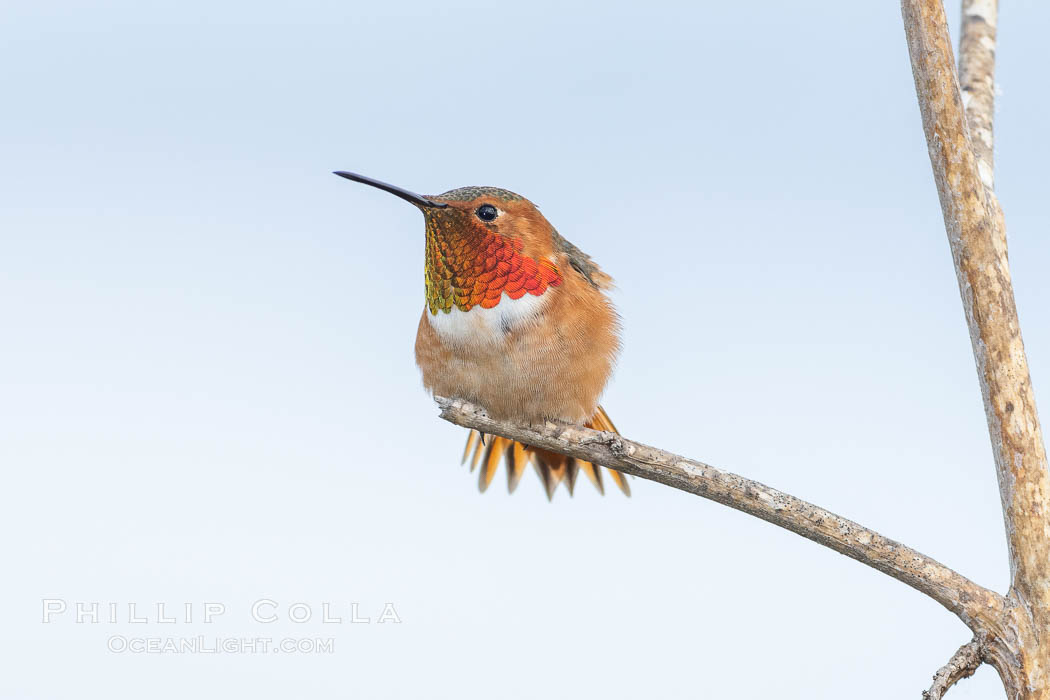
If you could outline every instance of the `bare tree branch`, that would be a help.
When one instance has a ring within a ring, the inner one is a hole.
[[[941,0],[902,0],[902,11],[923,124],[976,362],[996,464],[1008,541],[1012,578],[1007,614],[998,633],[987,644],[987,659],[996,666],[1011,698],[1050,698],[1050,642],[1044,641],[1050,622],[1050,475],[1015,304],[1005,247],[1005,228],[1000,209],[986,182],[992,174],[989,160],[984,178],[970,136]],[[962,47],[964,69],[975,83],[975,95],[991,88],[994,44],[988,34]],[[971,97],[977,133],[987,126],[988,158],[991,151],[991,95],[988,100]],[[988,2],[970,2],[965,6],[971,15],[988,18]],[[963,32],[977,35],[975,23]]]
[[[940,698],[949,687],[987,661],[997,669],[1010,698],[1050,700],[1050,483],[1046,459],[1010,278],[1002,213],[994,194],[993,131],[996,0],[964,0],[964,22],[959,64],[967,96],[964,104],[941,0],[902,0],[902,11],[923,124],[976,361],[997,470],[1008,539],[1012,581],[1006,598],[982,587],[927,556],[814,505],[745,478],[608,433],[560,423],[526,426],[492,420],[479,408],[462,401],[437,397],[443,418],[457,424],[593,462],[690,492],[768,521],[860,561],[923,592],[960,617],[975,633],[974,641],[962,647],[936,675],[926,698]]]
[[[951,687],[960,680],[971,677],[981,665],[980,645],[977,638],[959,648],[946,665],[939,669],[933,677],[933,683],[929,689],[923,692],[923,700],[940,700],[947,691]]]
[[[926,594],[957,615],[975,631],[984,631],[1000,617],[1006,603],[1001,596],[980,586],[931,558],[849,520],[802,500],[759,483],[693,460],[625,439],[619,435],[567,424],[548,422],[541,426],[528,426],[493,420],[481,408],[460,400],[434,397],[441,408],[441,417],[455,424],[585,460],[698,495],[760,518],[801,535],[885,573]]]

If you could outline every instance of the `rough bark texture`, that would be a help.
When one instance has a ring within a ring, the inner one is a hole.
[[[962,98],[969,124],[971,141],[981,181],[989,191],[994,189],[993,127],[995,84],[994,76],[996,37],[998,13],[997,0],[963,0],[962,5],[963,24],[960,40],[959,79],[962,90]]]
[[[548,422],[542,425],[528,426],[492,419],[481,408],[460,400],[434,397],[441,408],[441,417],[455,424],[571,456],[680,489],[748,513],[808,538],[879,570],[923,592],[956,614],[972,628],[984,629],[1000,620],[1007,601],[1001,596],[980,586],[927,556],[849,520],[802,500],[759,483],[705,464],[626,439],[614,433],[596,431],[576,425]]]
[[[1007,614],[987,647],[989,660],[998,669],[1011,698],[1050,698],[1050,640],[1043,639],[1050,634],[1050,525],[1045,508],[1050,491],[1046,458],[1008,269],[1003,221],[998,205],[981,176],[980,161],[972,146],[941,0],[903,0],[902,9],[922,118],[973,347],[997,469],[1008,540],[1012,579]],[[980,17],[994,16],[994,3],[969,1],[965,6],[969,36],[963,50],[965,72],[976,86],[975,95],[990,91],[994,64],[994,32],[976,36]],[[971,117],[987,137],[988,181],[991,173],[991,96],[972,98]]]
[[[937,671],[933,678],[933,683],[929,690],[923,692],[923,700],[940,700],[947,691],[951,687],[961,679],[968,678],[974,674],[982,662],[980,644],[978,640],[974,640],[962,646],[953,656],[946,665]]]
[[[1001,208],[994,192],[994,149],[995,59],[998,13],[998,0],[963,0],[958,74],[970,137],[970,141],[977,164],[978,174],[985,187],[988,204],[994,211],[997,229],[994,236],[998,254],[1005,259],[1007,255],[1006,229]],[[1009,270],[1007,266],[1003,272],[1009,277]]]

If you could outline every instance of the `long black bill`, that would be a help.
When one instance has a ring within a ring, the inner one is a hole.
[[[346,179],[361,183],[386,191],[419,207],[423,207],[446,208],[448,204],[432,201],[420,195],[404,189],[378,180],[354,173],[345,171],[334,171],[335,174]]]

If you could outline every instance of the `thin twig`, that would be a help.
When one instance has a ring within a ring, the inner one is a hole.
[[[933,677],[933,682],[930,688],[923,692],[923,700],[941,700],[945,692],[960,680],[971,677],[982,663],[980,645],[979,640],[975,639],[959,648],[946,665],[939,669]]]
[[[989,191],[994,191],[994,164],[993,131],[995,87],[995,56],[998,10],[998,0],[962,0],[962,28],[959,53],[959,77],[973,150],[978,162],[978,172],[983,183]]]
[[[967,125],[980,179],[986,190],[986,198],[996,220],[994,239],[1000,258],[1007,260],[1006,228],[1000,204],[994,190],[994,131],[996,46],[998,14],[998,0],[962,0],[962,27],[959,45],[958,74]],[[1004,272],[1009,278],[1009,267],[1004,265]]]
[[[957,615],[976,632],[1000,619],[1005,602],[1000,595],[982,587],[927,556],[849,520],[802,500],[759,483],[696,461],[625,439],[619,435],[567,424],[548,422],[541,426],[529,426],[491,419],[481,408],[460,400],[434,397],[441,408],[441,417],[455,424],[585,460],[698,495],[760,518],[810,539],[896,578],[929,596]]]

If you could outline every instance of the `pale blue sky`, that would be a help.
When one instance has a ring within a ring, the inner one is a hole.
[[[422,303],[422,217],[399,199],[331,176],[332,169],[351,169],[425,193],[478,183],[520,191],[617,279],[626,350],[603,404],[626,435],[762,480],[902,540],[986,585],[1003,590],[1008,576],[999,502],[972,357],[923,138],[897,3],[437,3],[117,1],[35,2],[2,4],[0,171],[0,456],[8,480],[0,498],[5,547],[1,697],[393,697],[812,698],[916,696],[969,632],[950,613],[903,585],[777,528],[694,497],[636,480],[632,499],[580,490],[549,505],[531,473],[511,498],[501,476],[485,496],[458,461],[464,431],[438,420],[413,364],[412,345]],[[1046,407],[1050,359],[1045,48],[1050,8],[1033,0],[1006,3],[1000,25],[997,181],[1009,228],[1014,281],[1037,394]],[[259,597],[290,603],[358,602],[366,613],[394,603],[401,625],[282,625],[279,634],[336,637],[336,654],[303,656],[120,655],[105,651],[109,635],[278,634],[242,618]],[[40,600],[225,602],[231,613],[217,627],[40,624]],[[953,698],[1001,697],[999,680],[987,667],[953,691]]]

